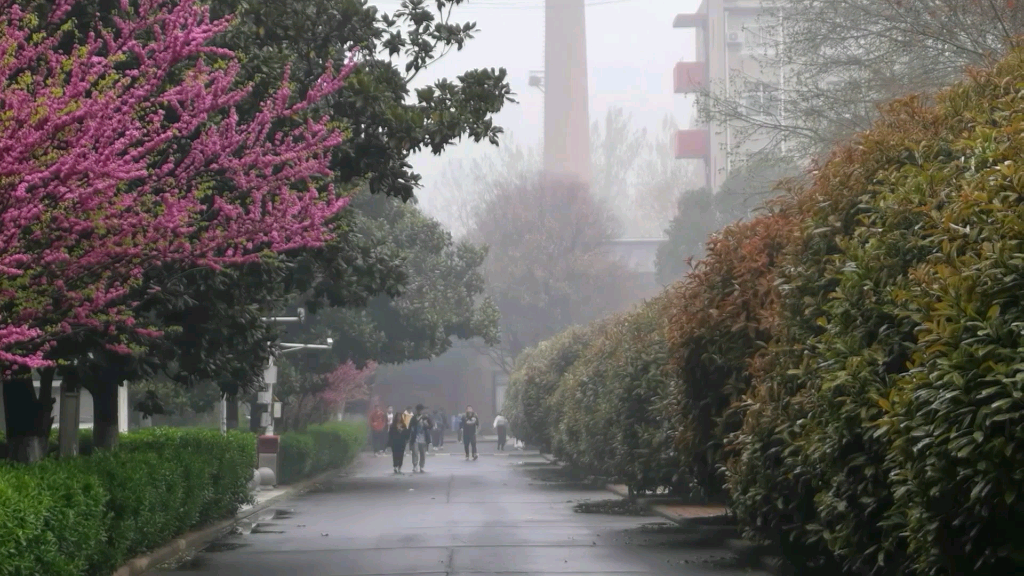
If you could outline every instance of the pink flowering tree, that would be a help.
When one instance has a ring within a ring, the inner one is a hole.
[[[331,410],[336,413],[343,413],[347,402],[368,399],[370,394],[370,379],[376,371],[377,366],[375,362],[370,361],[360,370],[351,360],[340,365],[333,371],[323,376],[327,386],[319,395],[320,400]]]
[[[340,365],[327,374],[319,374],[308,365],[302,366],[287,360],[280,363],[279,378],[275,393],[285,404],[282,416],[281,431],[303,430],[310,424],[326,421],[333,415],[343,412],[348,402],[366,399],[370,397],[372,382],[377,366],[375,362],[369,362],[361,369],[350,361]]]
[[[0,368],[3,372],[9,443],[19,459],[35,459],[49,427],[50,398],[35,398],[28,369],[53,366],[46,352],[61,338],[80,330],[109,333],[108,348],[121,354],[129,351],[117,334],[148,334],[147,326],[132,317],[129,293],[140,289],[147,270],[167,264],[216,268],[254,261],[266,254],[322,245],[328,238],[324,223],[347,204],[327,183],[329,154],[342,135],[324,119],[310,118],[313,105],[339,90],[355,61],[336,70],[328,63],[325,73],[301,99],[291,95],[287,76],[251,119],[242,120],[234,109],[249,93],[235,81],[240,66],[233,52],[212,47],[211,40],[228,27],[228,20],[214,21],[196,0],[142,0],[124,1],[110,28],[97,28],[78,38],[67,16],[78,0],[55,0],[45,22],[13,0],[0,0],[0,124]]]

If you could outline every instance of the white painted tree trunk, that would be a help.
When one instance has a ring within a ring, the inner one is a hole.
[[[81,394],[80,389],[72,390],[70,385],[62,380],[60,387],[59,422],[58,438],[59,442],[59,454],[62,458],[76,456],[79,452],[79,445],[78,438],[79,434]]]
[[[118,412],[117,416],[119,433],[124,433],[128,431],[128,418],[129,412],[128,389],[128,385],[126,381],[125,383],[118,387]]]

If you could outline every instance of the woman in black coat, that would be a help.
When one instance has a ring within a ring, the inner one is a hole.
[[[394,470],[394,474],[400,474],[403,465],[405,449],[409,438],[409,432],[402,418],[396,415],[392,422],[388,432],[388,443],[392,450]]]

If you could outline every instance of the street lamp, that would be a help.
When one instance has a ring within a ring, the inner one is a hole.
[[[260,422],[260,427],[264,428],[264,435],[273,435],[274,423],[274,418],[280,417],[280,404],[274,402],[273,389],[277,379],[277,369],[273,354],[268,359],[268,364],[263,376],[263,389],[257,392],[257,405],[267,405],[267,411],[260,414],[261,421],[266,413],[266,423]],[[278,353],[281,354],[303,349],[331,350],[333,346],[333,338],[327,338],[325,344],[281,343],[278,346]],[[305,323],[306,317],[306,312],[304,308],[297,308],[297,316],[289,316],[267,317],[261,318],[265,322],[290,323]],[[223,398],[221,404],[221,431],[226,434],[227,426],[227,398]],[[252,416],[253,410],[249,410]]]
[[[535,70],[529,71],[528,82],[528,86],[538,88],[543,94],[544,90],[544,70]]]
[[[274,419],[281,416],[280,403],[273,401],[273,387],[277,380],[277,367],[274,362],[274,357],[270,356],[268,367],[264,374],[265,391],[258,393],[258,404],[267,404],[269,417],[265,426],[265,435],[273,435]],[[327,344],[280,343],[278,353],[283,354],[305,349],[322,350],[333,350],[333,338],[326,338]]]

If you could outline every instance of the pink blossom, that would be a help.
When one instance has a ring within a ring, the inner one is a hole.
[[[362,369],[358,369],[353,362],[349,361],[340,365],[333,371],[322,376],[328,385],[320,394],[320,399],[330,406],[338,406],[350,401],[366,399],[369,394],[368,380],[374,373],[377,367],[376,363],[371,361]]]
[[[73,327],[97,327],[99,318],[123,331],[133,326],[125,298],[152,266],[174,262],[215,268],[253,261],[264,251],[279,252],[298,247],[319,246],[330,238],[324,223],[348,204],[326,182],[331,149],[341,142],[341,134],[327,126],[327,118],[311,119],[298,128],[274,132],[278,120],[299,117],[319,100],[338,91],[356,63],[353,58],[337,71],[331,65],[303,100],[296,101],[284,81],[252,120],[241,120],[234,107],[248,95],[247,88],[237,88],[238,59],[229,51],[209,46],[210,40],[228,27],[228,20],[211,21],[208,9],[195,0],[140,0],[132,2],[135,16],[116,18],[112,30],[95,30],[66,54],[57,49],[65,34],[38,34],[16,0],[0,0],[0,74],[5,79],[0,91],[0,292],[0,364],[41,365],[40,350]],[[58,25],[79,0],[54,0],[48,22]],[[210,200],[208,190],[214,175],[233,190]],[[172,85],[170,73],[191,62],[183,82]],[[127,56],[138,68],[120,73],[116,66]],[[195,136],[184,144],[177,138],[184,133]],[[225,60],[227,66],[213,67],[213,58]]]

